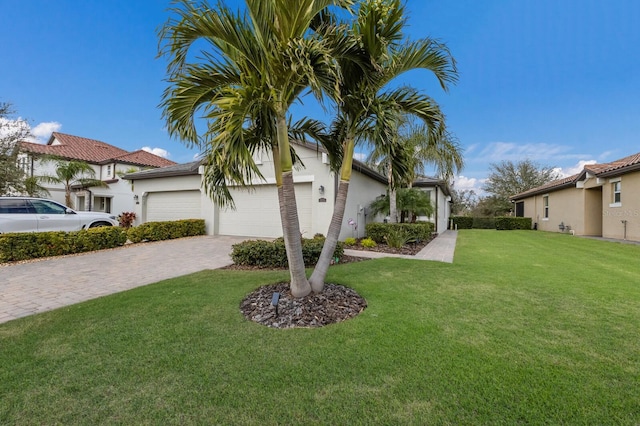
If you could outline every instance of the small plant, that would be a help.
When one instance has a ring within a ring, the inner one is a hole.
[[[415,241],[415,237],[412,236],[410,232],[402,228],[391,228],[384,237],[386,241],[388,246],[394,248],[400,248],[409,243]]]
[[[127,229],[131,227],[136,218],[136,213],[134,212],[122,212],[118,217],[118,219],[120,227]]]
[[[361,246],[367,248],[372,248],[377,246],[377,243],[373,240],[370,238],[365,238],[360,241]]]
[[[355,238],[351,237],[347,237],[344,241],[344,244],[348,246],[353,246],[355,245],[357,241]]]
[[[321,233],[316,233],[313,237],[313,239],[325,239],[325,236]]]

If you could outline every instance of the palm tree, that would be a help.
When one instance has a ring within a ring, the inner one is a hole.
[[[433,207],[427,193],[421,189],[415,188],[399,188],[397,191],[397,207],[403,214],[401,215],[404,220],[405,216],[409,222],[414,222],[417,216],[431,216],[433,213]],[[387,195],[378,196],[369,206],[373,215],[379,214],[390,215],[390,203]]]
[[[423,121],[434,138],[444,131],[444,117],[437,104],[429,97],[410,87],[388,88],[388,83],[409,70],[423,69],[433,73],[445,92],[457,79],[457,72],[454,60],[445,45],[429,38],[411,42],[403,36],[402,30],[405,24],[404,7],[399,0],[368,0],[361,3],[356,20],[347,32],[338,26],[338,31],[326,32],[327,38],[333,37],[340,43],[351,46],[350,55],[338,58],[344,77],[340,85],[340,98],[336,100],[338,105],[338,114],[332,126],[332,137],[342,142],[337,155],[341,156],[338,191],[332,218],[323,250],[310,280],[314,292],[322,292],[324,281],[341,229],[349,186],[355,145],[375,118],[385,119],[385,112],[394,109],[412,114]],[[345,43],[344,39],[353,39],[352,43]]]
[[[41,177],[42,181],[47,183],[60,184],[64,185],[65,193],[65,203],[67,207],[74,208],[71,196],[71,186],[78,185],[83,188],[96,187],[108,187],[107,183],[95,178],[95,172],[91,165],[85,162],[79,161],[68,161],[61,159],[48,160],[55,162],[55,176],[47,175]]]
[[[433,133],[423,124],[418,123],[410,116],[396,112],[397,120],[377,120],[368,141],[374,146],[367,159],[368,163],[386,175],[388,179],[389,205],[390,219],[392,223],[398,222],[396,203],[396,187],[401,186],[411,187],[413,182],[420,174],[424,174],[426,164],[434,167],[439,178],[448,181],[461,170],[464,164],[459,144],[453,135],[447,132]],[[393,110],[386,114],[394,114]]]
[[[49,194],[48,189],[41,185],[43,178],[39,176],[28,176],[24,181],[24,191],[28,196],[33,197],[41,197]]]
[[[178,19],[170,18],[160,30],[161,55],[168,58],[168,87],[164,93],[161,108],[170,134],[193,146],[198,146],[206,152],[205,188],[212,199],[221,206],[234,204],[227,184],[248,186],[253,178],[263,178],[252,157],[257,150],[269,150],[273,157],[283,230],[291,278],[291,291],[296,298],[310,294],[311,288],[305,274],[292,172],[295,158],[289,143],[287,116],[290,105],[307,89],[321,101],[326,91],[335,91],[340,78],[340,71],[332,56],[331,46],[311,29],[321,24],[326,8],[332,5],[349,6],[350,0],[246,0],[246,11],[234,13],[220,1],[214,10],[204,0],[199,3],[188,0],[181,0],[173,10]],[[208,50],[192,56],[195,42],[206,41]],[[198,133],[195,118],[202,116],[206,122],[206,131]]]

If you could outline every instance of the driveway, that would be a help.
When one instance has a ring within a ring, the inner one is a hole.
[[[0,323],[137,287],[207,269],[214,269],[231,264],[230,254],[232,245],[247,239],[246,237],[214,236],[203,236],[157,242],[131,245],[120,248],[77,255],[53,258],[26,263],[0,266]]]

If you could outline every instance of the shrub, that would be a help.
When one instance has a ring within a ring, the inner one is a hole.
[[[18,261],[53,256],[57,256],[111,248],[124,245],[128,236],[118,227],[100,227],[67,233],[59,231],[34,233],[12,233],[0,235],[0,262]]]
[[[118,217],[118,219],[120,227],[127,229],[131,227],[133,224],[136,218],[136,216],[135,212],[122,212]]]
[[[496,218],[494,217],[473,217],[473,223],[472,228],[475,229],[495,229],[496,225]]]
[[[353,246],[355,245],[357,241],[356,238],[350,237],[349,237],[344,240],[344,244],[347,246]]]
[[[361,246],[367,248],[372,248],[377,246],[377,243],[373,240],[370,238],[365,238],[360,241]]]
[[[379,244],[384,243],[387,235],[395,229],[404,229],[408,234],[408,239],[416,241],[428,240],[434,230],[434,226],[433,223],[427,222],[419,222],[417,223],[368,223],[365,228],[367,236]]]
[[[285,247],[284,240],[280,238],[273,241],[257,240],[249,240],[233,245],[231,255],[233,262],[238,265],[255,266],[267,268],[287,268],[288,264]],[[309,267],[316,264],[320,256],[324,242],[324,238],[315,238],[311,239],[302,239],[302,245],[303,257],[305,265]],[[333,257],[341,258],[344,253],[344,247],[342,243],[338,242]]]
[[[467,216],[450,216],[450,229],[472,229],[473,225],[473,217]]]
[[[205,223],[203,219],[185,219],[183,220],[160,222],[148,222],[133,228],[128,229],[127,233],[129,240],[135,243],[146,241],[158,241],[205,234]]]
[[[385,236],[385,239],[389,247],[400,248],[409,243],[416,240],[411,236],[409,231],[405,229],[397,227],[393,227],[389,228]]]
[[[523,217],[498,217],[495,221],[495,226],[497,230],[514,230],[518,229],[525,230],[532,230],[532,219]]]

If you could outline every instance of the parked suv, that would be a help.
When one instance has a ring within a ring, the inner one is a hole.
[[[101,226],[118,226],[116,217],[107,213],[95,212],[75,211],[57,202],[46,199],[26,197],[0,197],[0,233],[19,232],[72,231]]]

